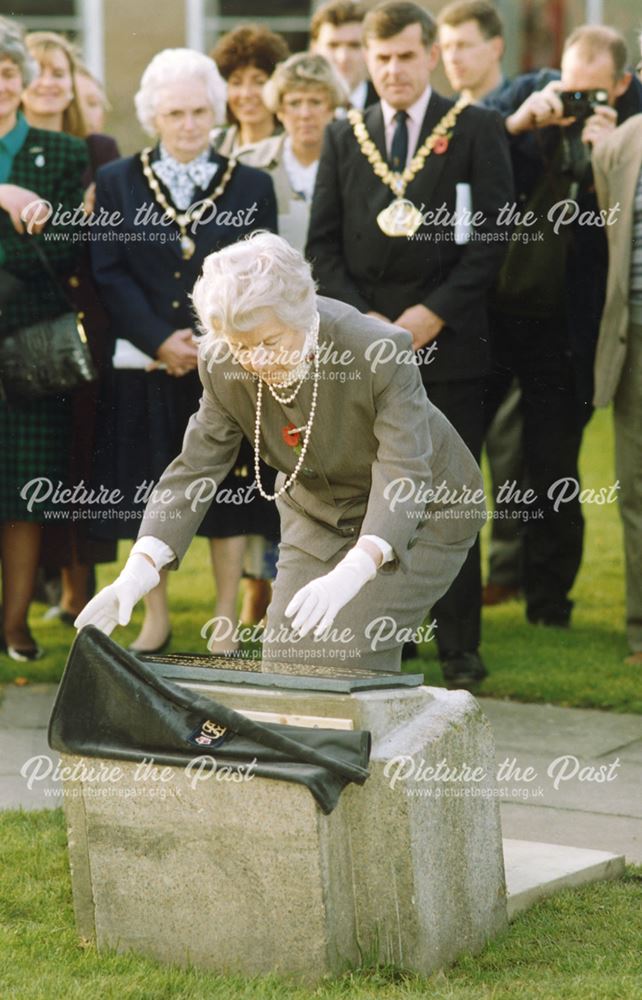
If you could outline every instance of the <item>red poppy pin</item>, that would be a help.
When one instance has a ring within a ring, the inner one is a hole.
[[[437,138],[433,147],[433,152],[437,155],[441,155],[446,152],[449,146],[449,138],[445,136],[441,136]]]
[[[292,422],[282,428],[282,436],[285,444],[294,448],[298,448],[301,443],[301,432]]]

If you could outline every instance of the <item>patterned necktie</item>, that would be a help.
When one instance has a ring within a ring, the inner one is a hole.
[[[395,125],[390,151],[389,164],[392,170],[399,173],[403,172],[406,165],[408,150],[408,130],[407,126],[408,112],[404,110],[400,110],[394,115]]]

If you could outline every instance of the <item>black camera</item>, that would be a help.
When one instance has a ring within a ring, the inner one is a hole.
[[[573,117],[579,120],[585,119],[591,116],[598,105],[608,105],[608,92],[603,89],[591,89],[587,90],[567,90],[559,92],[562,101],[564,117]]]

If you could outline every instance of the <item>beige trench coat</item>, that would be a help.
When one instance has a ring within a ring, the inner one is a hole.
[[[642,114],[629,119],[596,148],[592,158],[597,197],[601,208],[607,210],[619,205],[615,223],[606,227],[609,250],[609,267],[606,300],[601,322],[595,365],[595,406],[607,406],[614,398],[626,358],[629,330],[629,297],[634,197],[638,179],[642,165]]]

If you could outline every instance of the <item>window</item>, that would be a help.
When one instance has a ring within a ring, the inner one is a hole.
[[[12,0],[10,15],[20,21],[27,31],[49,30],[62,34],[78,44],[87,67],[100,79],[104,79],[103,8],[103,0]]]
[[[204,47],[207,52],[212,48],[220,35],[233,29],[244,23],[261,23],[284,36],[292,52],[305,50],[308,46],[310,21],[314,4],[308,0],[243,0],[242,5],[236,0],[204,0]],[[238,16],[239,7],[243,8],[243,16]]]
[[[27,31],[49,30],[63,33],[74,40],[81,34],[82,26],[82,18],[79,9],[81,5],[77,0],[12,0],[11,4],[10,15],[20,21]]]

